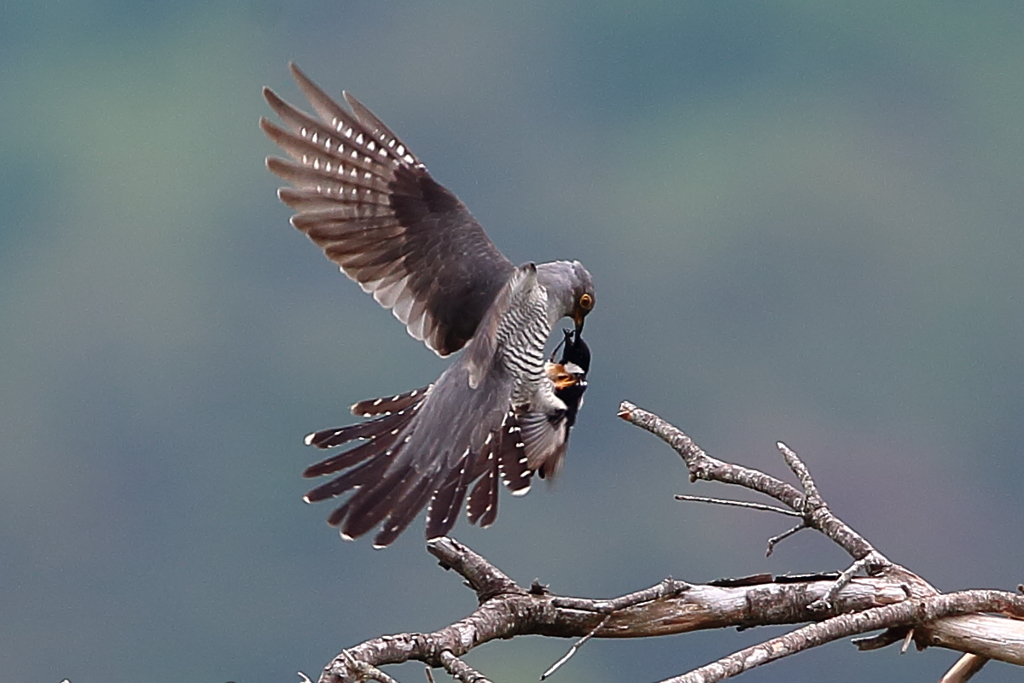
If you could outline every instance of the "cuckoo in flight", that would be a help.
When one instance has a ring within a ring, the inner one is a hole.
[[[306,443],[323,449],[348,446],[305,470],[305,477],[336,476],[306,494],[309,503],[350,494],[328,519],[347,540],[379,528],[373,545],[389,546],[426,506],[426,538],[444,535],[452,528],[465,502],[469,522],[487,527],[496,518],[499,481],[515,495],[526,494],[534,473],[546,479],[558,474],[586,384],[591,353],[579,334],[595,300],[591,275],[577,260],[516,266],[501,254],[460,200],[432,178],[423,164],[391,130],[350,94],[343,94],[350,110],[335,102],[293,65],[291,71],[318,117],[307,115],[265,88],[264,95],[284,126],[261,119],[261,128],[291,159],[267,158],[268,168],[292,186],[279,189],[279,198],[296,212],[291,220],[348,276],[405,324],[409,333],[443,357],[463,350],[433,384],[400,395],[355,403],[351,412],[367,419],[359,424],[309,434]],[[574,330],[565,330],[560,361],[544,361],[544,347],[554,327],[566,316],[575,322]]]

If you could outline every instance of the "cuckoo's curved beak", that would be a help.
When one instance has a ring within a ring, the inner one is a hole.
[[[577,338],[578,338],[583,328],[585,319],[586,311],[582,310],[581,308],[577,308],[573,316],[573,319],[575,323],[575,331]]]

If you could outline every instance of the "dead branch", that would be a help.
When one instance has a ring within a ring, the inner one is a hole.
[[[549,676],[591,638],[629,638],[658,636],[714,628],[791,624],[807,625],[669,680],[673,683],[705,683],[722,680],[760,665],[839,639],[882,629],[883,633],[856,641],[860,649],[873,649],[912,639],[920,650],[933,645],[969,653],[948,680],[966,681],[989,658],[1024,666],[1024,596],[1004,591],[975,590],[941,594],[918,575],[888,559],[829,510],[810,473],[797,454],[781,442],[776,445],[800,486],[795,486],[765,473],[710,457],[682,431],[653,414],[624,401],[618,416],[659,436],[683,457],[692,480],[701,479],[739,486],[766,495],[782,505],[743,504],[748,507],[801,517],[800,525],[769,541],[769,552],[778,542],[802,529],[814,529],[844,549],[854,559],[848,568],[831,576],[787,577],[758,576],[699,585],[668,579],[652,587],[613,599],[601,600],[555,595],[537,583],[525,589],[481,556],[449,537],[428,540],[427,547],[445,569],[456,571],[477,595],[478,607],[464,619],[431,633],[404,633],[371,639],[342,651],[321,673],[320,683],[344,683],[368,680],[391,681],[379,667],[413,660],[448,671],[459,682],[487,683],[487,679],[460,658],[471,650],[492,640],[531,634],[578,639],[565,656],[544,672]],[[721,499],[700,498],[701,502],[733,504]]]
[[[734,676],[755,667],[843,638],[878,629],[924,624],[956,615],[977,612],[1001,612],[1024,617],[1023,612],[1014,595],[999,591],[966,591],[920,599],[911,599],[901,603],[838,616],[817,624],[812,624],[730,655],[680,676],[667,679],[661,683],[707,683]],[[1024,664],[1024,660],[1015,661],[1023,652],[1008,652],[1011,663]],[[1009,624],[1012,620],[1000,619]]]

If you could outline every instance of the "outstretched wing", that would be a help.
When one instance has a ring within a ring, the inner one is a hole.
[[[298,110],[265,87],[264,96],[287,128],[261,118],[261,127],[294,161],[268,157],[268,168],[293,186],[279,190],[280,200],[297,211],[290,222],[310,237],[344,272],[407,326],[408,332],[444,357],[465,346],[515,267],[498,250],[460,200],[432,178],[426,168],[384,124],[352,96],[345,94],[351,113],[327,96],[293,64],[292,72],[320,120]]]

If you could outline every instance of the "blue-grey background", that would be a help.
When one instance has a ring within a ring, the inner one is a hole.
[[[305,432],[344,423],[352,401],[421,386],[444,366],[290,227],[262,158],[275,150],[257,128],[264,84],[297,101],[285,64],[294,59],[331,93],[349,89],[378,113],[471,208],[513,261],[580,258],[596,276],[599,303],[586,328],[595,357],[590,389],[563,478],[521,500],[504,497],[497,526],[482,532],[461,522],[454,533],[524,583],[537,578],[566,594],[610,597],[672,576],[697,581],[752,572],[843,568],[848,558],[808,532],[763,558],[764,540],[788,527],[788,519],[673,502],[674,492],[729,493],[689,483],[678,458],[656,439],[614,418],[619,400],[632,400],[687,429],[712,454],[783,474],[773,443],[782,438],[806,457],[834,510],[887,553],[944,589],[1014,586],[1024,579],[1024,457],[1024,12],[1018,3],[840,2],[176,2],[65,0],[0,6],[0,671],[4,680],[86,683],[295,681],[297,669],[314,675],[342,647],[385,632],[437,628],[471,611],[474,597],[424,552],[420,522],[387,552],[343,542],[323,523],[329,507],[302,505]],[[661,679],[767,636],[769,632],[692,634],[646,642],[592,642],[557,675],[562,683]],[[956,657],[947,651],[860,653],[843,642],[752,673],[751,680],[934,680]],[[498,681],[533,681],[570,643],[533,638],[487,645],[467,659]],[[995,681],[1017,673],[994,664],[977,679]],[[423,680],[419,665],[395,671],[404,680]]]

